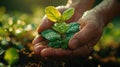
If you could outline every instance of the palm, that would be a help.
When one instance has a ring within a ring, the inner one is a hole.
[[[98,23],[95,23],[100,20],[95,20],[91,18],[93,17],[91,12],[91,14],[88,13],[88,17],[84,18],[86,17],[82,17],[80,21],[79,21],[81,25],[81,29],[82,27],[81,31],[80,31],[73,36],[74,37],[70,39],[69,44],[69,48],[71,48],[66,50],[59,48],[57,49],[48,47],[47,45],[47,41],[39,35],[38,34],[34,40],[33,39],[34,49],[37,54],[39,54],[44,57],[53,56],[63,57],[66,56],[88,56],[92,50],[94,45],[95,45],[100,38],[100,37],[102,33],[102,29],[100,24],[100,27]],[[45,17],[47,16],[45,16],[42,21],[41,25],[38,28],[38,33],[39,33],[47,29],[52,28],[50,27],[54,24]],[[65,22],[69,23],[74,21],[78,21],[79,19],[82,15],[82,13],[78,13],[76,10],[74,14],[68,21]],[[58,8],[59,11],[62,12],[68,8],[61,7],[63,8]],[[73,42],[75,41],[72,41],[76,39],[79,42]],[[92,20],[94,21],[91,21]]]
[[[37,53],[39,52],[40,53],[42,49],[48,47],[47,45],[47,41],[42,37],[43,36],[37,35],[33,42],[34,45]],[[53,24],[50,20],[49,21],[45,15],[42,20],[42,24],[38,27],[38,33],[42,32],[44,30],[51,28],[51,27]],[[75,11],[74,15],[68,20],[65,22],[69,23],[73,21],[75,22],[76,21],[80,18],[81,15],[77,15],[79,14]],[[68,8],[63,7],[59,7],[58,9],[61,13]],[[44,45],[44,46],[43,47],[43,45]]]

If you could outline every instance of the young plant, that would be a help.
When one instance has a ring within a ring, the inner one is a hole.
[[[77,32],[79,31],[79,24],[77,23],[72,23],[68,24],[64,21],[66,21],[71,18],[74,13],[74,8],[70,8],[66,10],[61,14],[56,8],[52,6],[48,6],[47,8],[46,6],[45,12],[47,17],[50,21],[54,22],[54,26],[53,24],[52,29],[50,29],[46,30],[41,33],[42,36],[49,41],[48,46],[56,48],[61,48],[65,49],[68,48],[68,42],[71,37]]]
[[[47,18],[51,21],[56,23],[51,27],[54,29],[54,30],[62,34],[63,34],[67,31],[69,26],[68,27],[68,23],[67,25],[65,21],[71,18],[71,17],[74,13],[74,9],[72,8],[70,8],[66,10],[61,14],[56,8],[52,6],[48,6],[45,10],[45,12],[47,16]]]

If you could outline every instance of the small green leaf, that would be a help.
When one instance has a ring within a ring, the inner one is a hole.
[[[60,39],[61,35],[60,37],[60,34],[59,34],[53,30],[49,29],[44,31],[40,34],[44,37],[44,38],[50,41],[56,41],[54,40]]]
[[[62,21],[65,21],[71,18],[74,13],[74,8],[70,8],[66,10],[65,10],[62,15],[61,18]]]
[[[79,30],[80,24],[76,22],[73,22],[69,24],[69,27],[66,33],[69,33],[67,34],[71,33],[75,33],[79,31],[80,29]]]
[[[15,63],[19,60],[19,55],[16,49],[14,48],[10,48],[6,50],[4,58],[8,63],[9,65],[13,65]]]
[[[52,41],[48,43],[48,46],[53,47],[59,47],[60,48],[61,41],[59,40],[55,40],[57,41]]]
[[[68,30],[69,26],[67,23],[63,22],[59,23],[55,23],[53,27],[52,25],[52,29],[53,29],[58,32],[62,34],[66,32]]]
[[[59,20],[61,16],[61,14],[56,8],[52,6],[48,6],[47,8],[46,6],[45,12],[47,16],[48,19],[53,22],[57,22],[57,20]]]

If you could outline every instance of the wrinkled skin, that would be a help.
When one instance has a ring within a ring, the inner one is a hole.
[[[93,46],[97,43],[101,36],[103,31],[104,23],[105,22],[106,24],[106,18],[98,12],[97,13],[95,9],[93,9],[89,10],[88,9],[91,7],[87,8],[85,8],[85,9],[81,7],[78,7],[83,9],[79,10],[75,9],[75,14],[67,21],[65,22],[69,23],[73,21],[78,21],[76,22],[80,23],[80,28],[81,30],[74,35],[70,40],[68,44],[69,48],[70,49],[65,50],[60,48],[52,48],[47,46],[47,41],[39,35],[36,36],[33,41],[34,49],[35,53],[38,54],[43,57],[86,57],[92,52],[93,48]],[[46,16],[44,16],[42,20],[42,22],[39,26],[38,29],[38,33],[42,32],[44,30],[51,28],[51,27],[53,24],[52,22],[48,20]],[[64,7],[60,7],[58,8],[57,8],[61,13],[68,8]],[[87,10],[88,10],[89,11],[85,11]],[[83,6],[82,4],[81,6]]]
[[[36,36],[33,42],[34,46],[34,49],[37,54],[39,54],[44,57],[55,56],[63,57],[64,56],[88,56],[92,50],[94,45],[96,44],[100,37],[102,33],[102,30],[98,23],[95,22],[98,20],[94,20],[90,21],[92,19],[92,15],[88,17],[86,18],[87,17],[83,17],[83,18],[79,20],[79,22],[81,26],[81,31],[80,31],[73,36],[74,37],[70,39],[69,44],[69,48],[71,48],[66,50],[59,48],[60,49],[51,48],[47,46],[47,41],[46,41],[39,35]],[[38,27],[38,31],[39,33],[43,31],[44,30],[51,28],[51,24],[52,25],[54,24],[45,17],[47,16],[45,16],[42,21],[42,24]],[[80,17],[79,13],[75,12],[75,13],[71,19],[66,22],[68,23],[73,21],[77,21]],[[59,9],[62,13],[66,8],[59,8]],[[78,19],[73,19],[76,18]]]

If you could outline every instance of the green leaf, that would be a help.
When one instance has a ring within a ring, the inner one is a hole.
[[[46,6],[45,12],[47,16],[48,19],[53,22],[57,22],[57,20],[59,20],[61,16],[61,14],[56,8],[52,6],[48,6],[47,8]]]
[[[53,29],[58,32],[62,34],[66,32],[68,30],[69,26],[67,23],[63,22],[59,23],[55,23],[53,27],[52,25],[52,29]]]
[[[44,37],[44,38],[50,41],[56,41],[54,40],[60,39],[61,35],[60,37],[60,34],[59,34],[53,30],[49,29],[44,31],[40,34]]]
[[[48,46],[56,48],[60,48],[61,40],[55,40],[57,41],[52,41],[48,43]]]
[[[80,24],[76,22],[73,22],[69,24],[69,27],[66,33],[70,34],[71,33],[75,33],[79,31],[80,29],[79,30]]]
[[[16,49],[14,48],[10,48],[6,50],[4,58],[8,63],[10,65],[12,65],[18,61],[19,57],[19,55]]]
[[[65,10],[62,15],[61,18],[62,21],[65,21],[71,18],[74,13],[74,8],[70,8],[66,10]]]

